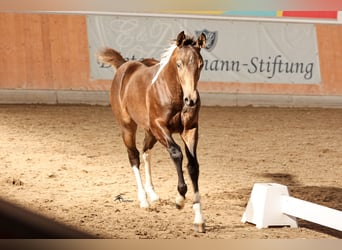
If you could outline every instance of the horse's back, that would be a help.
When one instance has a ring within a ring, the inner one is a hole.
[[[128,120],[132,119],[136,124],[146,127],[148,123],[147,115],[146,98],[146,93],[151,82],[153,74],[152,69],[143,63],[138,61],[129,61],[120,66],[116,72],[112,83],[111,92],[111,102],[112,108],[114,112],[118,119],[123,119]]]
[[[146,92],[147,87],[151,84],[151,80],[153,75],[153,70],[147,66],[143,63],[138,61],[128,61],[121,66],[116,72],[113,80],[112,87],[112,91],[115,91],[115,95],[116,93],[122,101],[127,95],[133,94],[130,92],[137,91],[141,92],[139,96],[143,96],[143,93]]]

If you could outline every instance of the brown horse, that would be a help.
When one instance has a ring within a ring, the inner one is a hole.
[[[111,64],[116,70],[110,93],[111,106],[114,114],[121,128],[123,141],[127,148],[128,157],[136,179],[140,206],[144,208],[149,206],[146,196],[146,192],[152,202],[159,200],[152,183],[150,162],[151,150],[157,141],[165,146],[176,167],[178,178],[178,195],[176,199],[176,206],[180,209],[184,207],[187,186],[184,180],[182,166],[183,156],[180,146],[176,144],[172,136],[173,133],[179,133],[185,145],[185,151],[188,161],[187,167],[193,186],[194,194],[194,202],[193,207],[195,214],[194,224],[199,232],[205,232],[204,219],[202,215],[198,183],[199,173],[199,166],[196,153],[198,138],[198,121],[200,106],[200,97],[197,89],[197,85],[203,65],[203,60],[199,50],[205,46],[206,38],[203,33],[195,40],[181,32],[163,55],[160,62],[153,59],[147,59],[140,61],[127,61],[115,50],[108,48],[99,53],[98,59],[104,63]],[[140,161],[139,152],[136,147],[136,133],[138,125],[146,131],[143,146],[143,158],[145,166],[145,187],[143,186],[139,170]]]

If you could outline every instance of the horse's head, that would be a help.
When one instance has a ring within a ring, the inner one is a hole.
[[[203,65],[203,59],[200,53],[200,49],[205,47],[206,39],[205,35],[203,33],[195,40],[185,35],[183,30],[182,32],[178,34],[176,41],[177,48],[175,49],[174,58],[173,62],[176,64],[177,72],[176,76],[181,85],[183,92],[183,98],[185,105],[189,106],[193,106],[197,103],[198,99],[197,83],[200,77],[200,75]]]

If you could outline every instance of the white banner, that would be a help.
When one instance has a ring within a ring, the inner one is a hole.
[[[178,33],[183,30],[188,34],[198,36],[201,32],[205,32],[207,39],[207,47],[201,51],[204,61],[204,66],[201,76],[201,80],[211,82],[272,83],[284,83],[317,84],[321,82],[320,69],[315,26],[310,24],[279,23],[214,20],[149,17],[111,16],[87,16],[87,22],[90,51],[91,76],[95,79],[113,79],[113,69],[98,64],[95,55],[98,50],[104,47],[111,47],[118,51],[129,60],[136,60],[152,57],[159,60],[164,49],[168,47],[171,40],[175,39]]]

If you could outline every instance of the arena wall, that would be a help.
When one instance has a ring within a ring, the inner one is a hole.
[[[0,103],[75,103],[108,104],[108,91],[112,82],[108,80],[95,80],[90,77],[89,57],[86,16],[81,15],[28,14],[0,13]],[[232,106],[237,105],[242,106],[246,105],[265,106],[308,106],[331,107],[342,107],[342,25],[315,24],[319,54],[321,75],[321,84],[287,84],[220,82],[200,82],[199,87],[204,105],[227,105]]]

